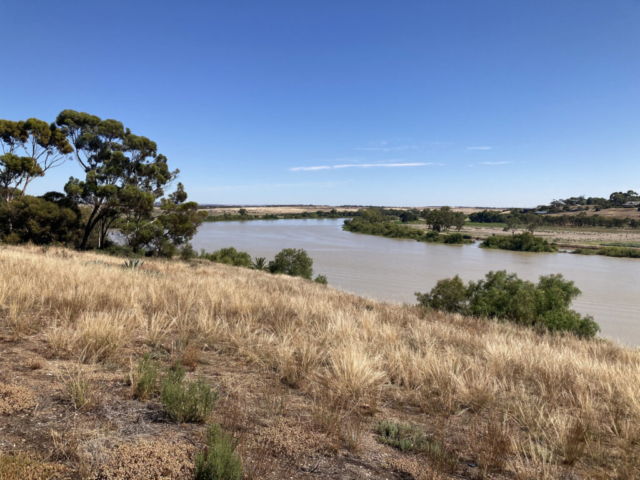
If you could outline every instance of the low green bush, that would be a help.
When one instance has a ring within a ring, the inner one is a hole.
[[[427,231],[388,221],[381,221],[371,222],[362,217],[358,217],[351,220],[346,220],[343,225],[343,229],[350,232],[395,238],[411,239],[430,243],[459,244],[471,243],[472,241],[470,236],[458,233],[444,234],[434,230]]]
[[[328,280],[326,276],[324,275],[319,275],[315,278],[314,282],[320,284],[324,285],[328,285]]]
[[[161,397],[165,412],[171,419],[177,422],[182,423],[190,422],[195,423],[203,423],[208,419],[214,408],[218,398],[217,392],[214,393],[211,388],[204,379],[200,378],[194,382],[189,382],[184,380],[185,372],[184,368],[178,363],[168,370],[163,380]]]
[[[525,232],[521,234],[498,236],[493,236],[489,237],[482,242],[480,247],[484,248],[495,249],[530,252],[558,252],[558,245],[550,243],[547,240],[540,237],[535,237],[531,232]]]
[[[198,254],[190,243],[185,244],[180,250],[180,259],[184,261],[188,261],[198,256]]]
[[[419,304],[426,308],[481,317],[494,318],[554,332],[570,332],[582,337],[593,337],[601,330],[591,316],[582,316],[577,312],[569,308],[572,301],[582,293],[571,281],[565,280],[561,274],[540,277],[538,284],[519,279],[515,274],[509,274],[505,271],[491,272],[486,275],[484,280],[469,283],[466,287],[458,276],[438,281],[435,287],[428,293],[416,293]]]
[[[636,248],[630,248],[610,246],[599,249],[577,249],[572,252],[576,254],[589,255],[596,255],[613,257],[624,258],[640,258],[640,249]]]
[[[380,442],[393,447],[403,452],[410,452],[426,454],[431,460],[439,464],[440,467],[447,467],[447,470],[454,471],[456,467],[457,461],[455,456],[447,451],[442,443],[425,434],[422,430],[413,424],[405,423],[401,423],[386,420],[379,422],[376,426],[376,432]]]
[[[159,363],[152,360],[150,354],[146,354],[143,358],[139,359],[135,366],[132,369],[129,380],[133,388],[134,397],[143,400],[154,397],[158,392],[158,379],[160,371],[160,367]]]
[[[235,451],[237,443],[232,437],[222,431],[220,426],[216,424],[212,424],[207,428],[206,443],[206,449],[195,454],[195,480],[240,480],[242,477],[242,467],[241,462]]]
[[[313,261],[308,255],[306,251],[302,249],[284,249],[275,256],[274,260],[269,262],[268,268],[271,273],[278,274],[284,274],[292,276],[298,276],[306,279],[311,280],[313,273]]]
[[[250,255],[246,252],[238,251],[233,247],[228,247],[209,253],[202,250],[199,258],[205,259],[213,262],[242,267],[252,267],[252,261]]]

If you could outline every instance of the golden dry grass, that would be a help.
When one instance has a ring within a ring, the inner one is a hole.
[[[385,410],[398,417],[418,413],[434,425],[450,425],[439,432],[460,459],[474,458],[485,473],[521,478],[563,478],[570,470],[590,478],[640,478],[640,352],[602,340],[585,341],[570,337],[543,335],[505,324],[436,313],[426,314],[415,307],[378,303],[298,279],[220,265],[149,261],[160,273],[120,269],[121,259],[51,249],[45,253],[38,249],[5,247],[0,250],[0,322],[17,338],[25,332],[18,319],[25,319],[31,331],[38,327],[47,338],[53,358],[73,358],[88,362],[122,362],[145,344],[149,349],[165,343],[182,350],[196,346],[277,373],[282,382],[312,398],[320,424],[340,430],[340,436],[357,451],[361,417]]]

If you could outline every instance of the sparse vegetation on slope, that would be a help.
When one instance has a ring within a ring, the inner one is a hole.
[[[133,465],[117,452],[143,441],[187,442],[204,451],[206,425],[167,422],[159,402],[135,399],[126,377],[138,360],[151,351],[166,370],[189,347],[202,352],[197,375],[186,373],[185,382],[200,378],[221,395],[211,420],[238,439],[237,451],[246,478],[348,478],[366,474],[372,478],[558,478],[639,478],[640,352],[603,340],[544,334],[520,326],[411,307],[374,302],[297,278],[216,264],[147,260],[144,264],[162,274],[118,268],[123,260],[50,248],[5,247],[0,250],[0,322],[2,347],[0,384],[18,381],[36,397],[26,408],[29,415],[2,414],[3,439],[38,453],[56,452],[49,458],[86,478],[112,479]],[[446,454],[442,462],[378,442],[378,422],[396,418],[416,426]],[[58,369],[79,363],[95,391],[95,404],[78,410],[60,396],[63,389]],[[39,371],[24,368],[35,353],[48,359]],[[184,461],[161,474],[167,478],[184,478]],[[355,466],[343,459],[356,457]]]

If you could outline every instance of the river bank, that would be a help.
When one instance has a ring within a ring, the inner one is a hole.
[[[617,244],[611,246],[619,246],[640,247],[640,230],[634,229],[579,228],[542,227],[535,230],[535,235],[542,237],[561,247],[582,248],[596,248],[610,244]],[[471,235],[474,239],[481,240],[494,235],[511,235],[512,231],[505,232],[503,226],[464,226],[460,232]],[[429,228],[422,223],[413,223],[411,227],[425,230]],[[521,228],[515,230],[515,233],[523,233],[527,229]]]

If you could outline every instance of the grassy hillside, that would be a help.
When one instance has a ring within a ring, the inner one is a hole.
[[[0,479],[47,478],[146,479],[193,478],[193,454],[204,449],[206,424],[175,422],[155,390],[155,377],[147,395],[141,395],[140,359],[146,354],[164,371],[178,359],[188,369],[187,380],[200,378],[220,396],[208,423],[217,423],[236,440],[245,478],[387,479],[486,478],[639,478],[640,445],[640,353],[602,340],[589,341],[538,334],[512,325],[423,311],[415,307],[377,303],[304,280],[214,264],[148,261],[139,269],[123,269],[121,259],[56,249],[2,247],[0,257]]]

